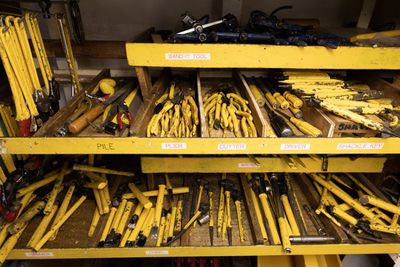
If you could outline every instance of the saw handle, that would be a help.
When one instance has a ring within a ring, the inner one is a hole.
[[[82,130],[88,126],[90,122],[93,122],[96,118],[102,114],[103,110],[102,104],[98,104],[87,112],[71,123],[68,127],[69,132],[73,134],[77,134],[81,132]]]

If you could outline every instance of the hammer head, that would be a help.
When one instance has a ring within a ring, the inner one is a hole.
[[[232,180],[229,179],[219,180],[219,185],[224,188],[225,191],[232,191],[233,189],[234,184]]]
[[[233,200],[236,201],[241,201],[242,199],[242,195],[240,191],[236,189],[233,190],[231,195]]]

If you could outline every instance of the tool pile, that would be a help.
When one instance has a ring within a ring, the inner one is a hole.
[[[380,190],[371,183],[362,183],[362,181],[368,178],[362,177],[356,177],[351,174],[330,174],[326,175],[318,174],[309,174],[308,176],[311,181],[311,189],[316,191],[319,197],[319,204],[315,211],[316,215],[323,215],[327,218],[334,224],[342,229],[354,243],[365,243],[366,241],[376,243],[380,243],[384,242],[385,238],[382,233],[386,233],[394,235],[398,235],[400,231],[398,220],[400,209],[398,205],[399,201],[398,199],[393,202],[386,197]],[[308,179],[302,176],[302,180]]]
[[[133,103],[138,94],[138,87],[133,80],[123,79],[116,81],[113,79],[107,78],[99,81],[98,83],[90,93],[86,93],[84,97],[80,101],[77,107],[67,119],[63,127],[57,130],[56,136],[64,136],[69,134],[78,135],[90,125],[97,133],[104,133],[112,135],[119,133],[120,137],[126,133],[125,130],[129,128],[133,121]],[[102,115],[101,121],[97,119]]]
[[[208,180],[196,177],[189,187],[172,187],[170,177],[166,173],[164,183],[158,185],[158,190],[142,191],[133,183],[122,184],[115,195],[113,204],[99,242],[100,247],[169,246],[179,240],[191,229],[204,225],[208,225],[209,231],[210,244],[214,246],[214,218],[213,189]],[[228,244],[232,245],[231,203],[233,203],[237,212],[240,243],[245,240],[242,220],[241,197],[240,191],[234,188],[234,183],[224,175],[220,183],[221,191],[218,212],[218,227],[217,236],[222,238],[222,242],[228,239]],[[189,198],[191,198],[190,212],[188,206]],[[127,189],[131,192],[124,193]],[[154,197],[155,202],[150,201]]]
[[[250,89],[260,107],[265,107],[268,114],[270,126],[267,128],[268,132],[267,135],[271,137],[290,137],[295,135],[294,130],[292,129],[297,129],[306,136],[317,137],[323,136],[321,130],[317,128],[310,123],[302,119],[303,115],[301,109],[303,105],[303,101],[289,91],[276,90],[267,79],[251,77],[251,79],[247,79]]]
[[[370,90],[369,86],[356,81],[347,81],[340,77],[336,77],[326,72],[317,70],[289,70],[275,73],[273,84],[286,94],[293,93],[308,101],[310,105],[318,107],[333,113],[336,115],[362,125],[369,129],[380,132],[384,135],[389,136],[399,136],[400,132],[398,125],[398,107],[393,107],[391,99],[384,98],[383,91],[374,90]]]
[[[257,130],[254,123],[250,108],[248,106],[248,101],[238,94],[233,85],[229,83],[222,83],[210,90],[204,95],[203,99],[204,113],[208,121],[210,136],[216,137],[212,133],[212,129],[218,130],[222,130],[222,137],[226,137],[227,133],[232,133],[237,137],[257,137]]]
[[[197,130],[199,123],[199,112],[194,91],[189,88],[185,88],[185,84],[182,82],[173,81],[168,88],[155,103],[154,113],[147,126],[147,137],[155,136],[164,137],[193,137],[197,136]]]
[[[267,176],[259,174],[248,174],[247,177],[248,182],[251,187],[250,197],[257,215],[257,220],[260,227],[264,242],[268,242],[273,245],[282,245],[283,250],[287,253],[291,253],[291,244],[300,243],[327,243],[335,241],[335,237],[314,235],[307,229],[298,199],[292,187],[292,177],[287,174],[281,174],[273,173]]]
[[[29,136],[36,132],[48,118],[58,111],[60,98],[58,85],[54,78],[53,70],[51,68],[46,54],[37,19],[32,13],[26,13],[23,18],[9,16],[1,18],[0,29],[0,41],[1,45],[0,52],[1,59],[7,75],[14,100],[16,113],[16,120],[18,123],[18,136]],[[37,58],[42,79],[44,86],[41,85],[28,39],[28,31],[31,38],[33,47]]]
[[[241,30],[239,20],[232,14],[228,14],[216,21],[209,22],[209,14],[198,19],[194,18],[191,14],[187,12],[181,16],[181,20],[184,30],[171,35],[170,42],[192,42],[225,43],[256,43],[282,45],[287,45],[306,46],[311,45],[324,46],[328,48],[334,49],[342,45],[352,45],[347,39],[331,34],[318,32],[311,27],[285,23],[274,15],[279,11],[292,8],[292,6],[283,6],[275,10],[270,14],[257,10],[252,11],[247,26]]]

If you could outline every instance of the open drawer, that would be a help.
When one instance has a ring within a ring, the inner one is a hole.
[[[46,137],[63,136],[72,137],[76,136],[83,137],[127,137],[129,130],[129,126],[126,120],[120,129],[117,121],[110,118],[110,122],[105,124],[107,108],[103,106],[101,112],[97,112],[94,119],[90,119],[90,122],[85,122],[85,126],[78,133],[73,134],[68,130],[71,124],[75,123],[78,119],[82,119],[84,115],[89,113],[94,110],[97,106],[102,105],[99,101],[90,98],[86,94],[92,94],[95,90],[99,91],[98,87],[103,79],[113,79],[117,84],[115,88],[123,89],[127,89],[126,97],[130,91],[133,97],[132,101],[125,106],[129,107],[126,111],[130,113],[134,123],[139,108],[143,102],[136,78],[132,77],[111,77],[110,70],[106,69],[98,74],[84,89],[79,92],[62,108],[54,115],[35,133],[34,137]],[[97,93],[96,96],[102,96],[102,93]],[[126,115],[122,115],[123,121]],[[118,98],[112,105],[117,103]],[[123,94],[121,98],[125,96]]]

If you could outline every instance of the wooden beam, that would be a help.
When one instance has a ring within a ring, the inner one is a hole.
[[[125,42],[121,41],[85,41],[83,44],[79,45],[75,43],[72,43],[72,47],[74,55],[77,58],[87,57],[90,58],[108,58],[125,59],[126,57]],[[45,40],[44,42],[46,50],[48,57],[65,57],[64,51],[61,44],[61,40]]]
[[[357,27],[360,28],[367,29],[369,25],[371,18],[372,17],[376,1],[377,0],[364,0],[363,3],[360,15],[358,20]]]
[[[150,70],[146,67],[135,67],[136,75],[137,76],[140,87],[141,92],[144,99],[149,99],[152,95],[152,86],[151,77],[149,71]]]

